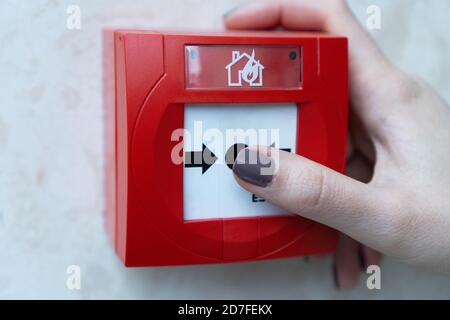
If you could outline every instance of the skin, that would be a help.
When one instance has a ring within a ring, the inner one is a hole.
[[[353,16],[345,1],[337,0],[305,1],[273,1],[253,3],[236,9],[225,17],[226,27],[230,29],[251,30],[264,30],[278,28],[293,30],[321,31],[347,36],[349,40],[350,104],[351,108],[346,175],[340,174],[303,157],[273,149],[258,147],[260,152],[270,154],[278,168],[271,184],[264,188],[247,183],[235,175],[237,182],[245,189],[283,208],[332,227],[343,233],[335,260],[337,281],[339,288],[350,288],[356,284],[362,268],[372,264],[379,264],[381,253],[394,257],[403,262],[450,275],[450,107],[423,81],[401,71],[388,61],[364,29]]]

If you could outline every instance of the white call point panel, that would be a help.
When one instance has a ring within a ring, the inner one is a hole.
[[[263,104],[185,104],[184,125],[185,130],[183,144],[185,156],[185,163],[183,174],[183,188],[184,220],[213,219],[280,215],[287,214],[287,212],[242,189],[235,180],[232,173],[232,161],[235,157],[237,146],[263,145],[267,146],[271,145],[287,151],[295,152],[297,125],[297,103],[265,103]]]

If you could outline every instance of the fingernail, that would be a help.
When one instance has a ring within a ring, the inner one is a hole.
[[[246,148],[240,151],[237,156],[233,166],[233,170],[234,174],[244,181],[249,183],[263,188],[268,186],[272,182],[274,170],[273,169],[271,158],[264,154],[255,150]]]
[[[358,254],[359,265],[362,272],[366,272],[367,268],[367,264],[366,262],[364,253],[362,248],[360,247],[358,251],[359,251]]]
[[[236,6],[232,8],[223,14],[223,18],[225,18],[232,14],[234,12],[242,6],[243,5],[240,5]]]
[[[340,288],[339,279],[338,281],[337,271],[336,264],[333,264],[333,275],[335,288],[339,290]]]

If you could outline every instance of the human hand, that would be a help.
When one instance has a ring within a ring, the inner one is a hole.
[[[273,29],[280,26],[292,30],[322,31],[347,36],[349,40],[350,86],[350,114],[347,172],[345,176],[298,155],[263,147],[244,149],[237,156],[233,171],[237,181],[245,189],[289,211],[330,226],[344,233],[335,258],[337,282],[341,288],[354,286],[359,276],[361,260],[363,265],[377,264],[380,258],[379,252],[395,257],[403,262],[450,274],[450,108],[435,92],[422,81],[402,72],[389,62],[354,17],[343,0],[330,0],[314,1],[298,0],[261,2],[237,8],[225,17],[225,23],[228,29]],[[255,164],[246,163],[249,154],[258,152],[260,157],[268,156],[277,169],[272,176],[262,177]]]

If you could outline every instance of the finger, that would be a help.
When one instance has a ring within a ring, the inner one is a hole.
[[[372,265],[379,265],[381,262],[382,258],[382,254],[375,250],[363,245],[361,245],[360,251],[361,259],[361,263],[364,270],[365,272],[369,266]]]
[[[360,70],[367,70],[369,60],[371,64],[375,63],[378,66],[386,64],[386,60],[371,38],[368,34],[355,18],[346,4],[346,1],[340,0],[308,1],[310,0],[298,0],[296,1],[268,1],[256,2],[238,8],[225,17],[225,25],[230,29],[269,29],[278,26],[294,30],[306,30],[323,31],[335,34],[344,35],[348,37],[350,42],[351,63]]]
[[[335,255],[334,268],[334,274],[336,287],[340,289],[349,289],[354,287],[357,285],[361,271],[360,265],[359,250],[360,244],[354,240],[343,234],[341,234],[337,251]]]
[[[247,29],[258,30],[271,29],[280,26],[291,29],[300,30],[319,31],[323,30],[323,21],[324,17],[320,11],[315,9],[314,5],[310,5],[302,7],[302,19],[297,19],[286,10],[292,8],[297,9],[298,5],[279,1],[263,1],[261,2],[254,2],[242,7],[237,8],[225,17],[225,24],[230,29]]]
[[[295,213],[335,228],[372,247],[376,247],[379,243],[378,231],[385,224],[384,217],[381,213],[384,208],[390,206],[386,202],[387,196],[381,190],[362,183],[338,173],[303,157],[275,149],[260,146],[241,150],[237,156],[233,168],[234,175],[238,183],[245,189],[290,212]]]
[[[268,1],[263,3],[255,2],[233,9],[232,11],[225,15],[224,21],[227,28],[232,29],[247,29],[258,30],[271,29],[277,27],[280,23],[281,12],[280,11],[281,7],[277,1]]]
[[[269,29],[279,26],[289,29],[298,30],[311,30],[322,31],[347,36],[349,40],[349,55],[351,99],[358,114],[364,122],[379,120],[377,116],[370,116],[375,112],[367,102],[373,94],[373,85],[379,85],[380,79],[385,79],[387,74],[391,74],[392,65],[387,60],[368,34],[352,14],[345,1],[341,0],[329,0],[319,1],[299,0],[297,1],[265,1],[251,4],[238,8],[225,17],[225,24],[230,29]]]

